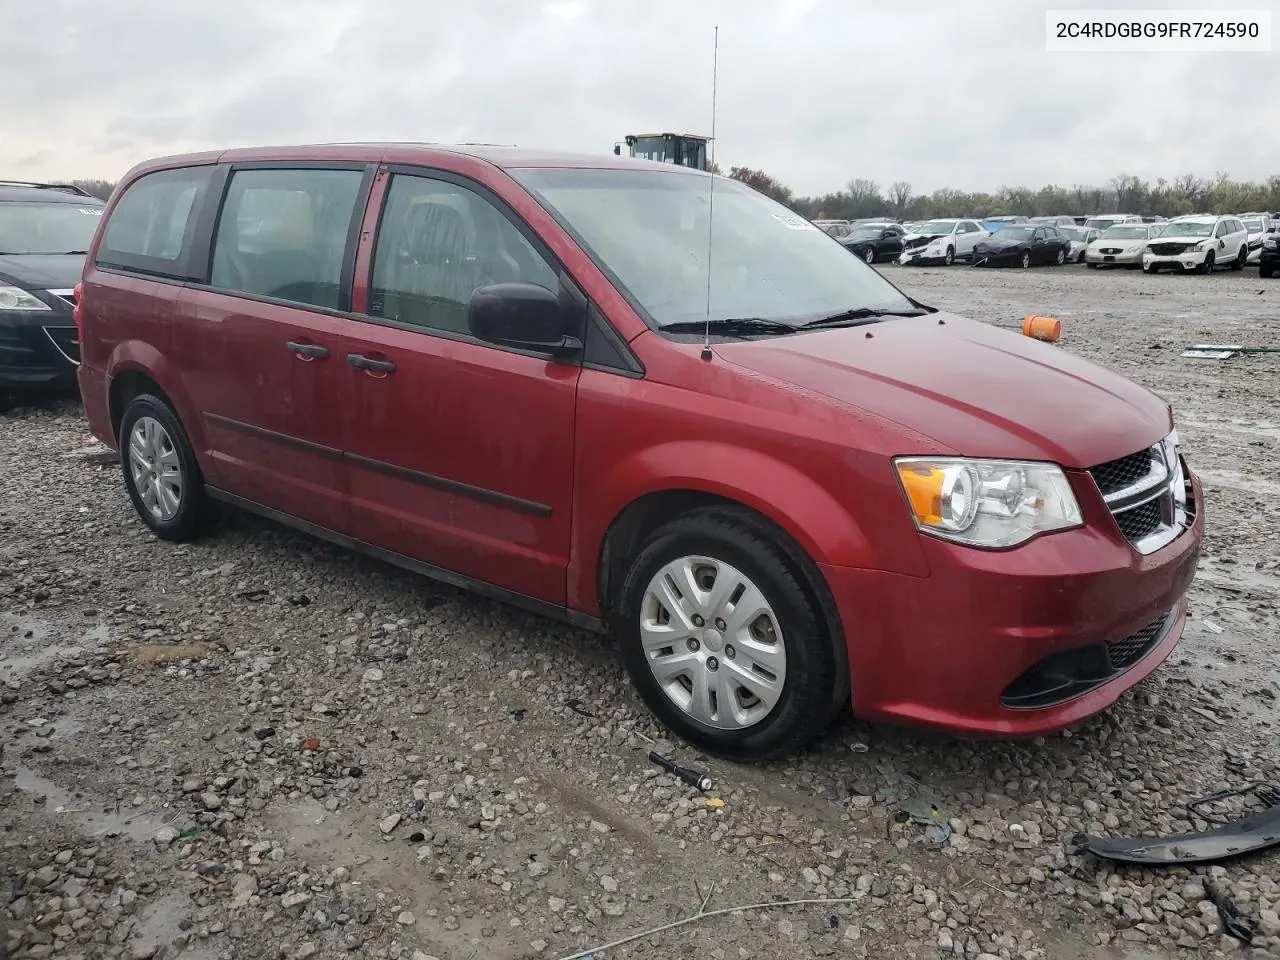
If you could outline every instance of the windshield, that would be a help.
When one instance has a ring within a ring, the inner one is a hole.
[[[674,172],[604,169],[524,168],[510,171],[576,238],[602,269],[611,273],[626,294],[659,326],[706,319],[709,287],[711,320],[750,317],[799,322],[858,308],[888,311],[911,311],[913,305],[880,274],[804,218],[735,180],[715,177],[714,234],[709,237],[710,177]]]
[[[1083,241],[1086,236],[1086,229],[1079,227],[1068,227],[1064,226],[1059,228],[1070,240],[1077,241]]]
[[[1115,218],[1105,217],[1103,218],[1093,218],[1086,221],[1085,228],[1093,228],[1103,230],[1120,222]]]
[[[1147,227],[1131,225],[1112,226],[1101,233],[1101,238],[1112,239],[1146,239],[1148,235]]]
[[[947,235],[953,232],[955,225],[955,221],[941,220],[935,220],[921,223],[916,225],[912,232],[924,235]]]
[[[42,255],[86,253],[104,208],[94,204],[35,202],[0,202],[0,255]]]
[[[997,239],[1016,241],[1028,240],[1032,238],[1035,228],[1024,226],[1006,226],[997,231],[995,235]]]
[[[1262,233],[1264,228],[1263,220],[1257,219],[1246,219],[1243,222],[1249,234],[1253,234]]]
[[[1209,237],[1213,230],[1214,224],[1210,222],[1199,222],[1177,221],[1168,224],[1161,233],[1163,237]]]
[[[879,226],[855,226],[850,228],[846,236],[855,239],[874,239],[880,237],[884,228]]]

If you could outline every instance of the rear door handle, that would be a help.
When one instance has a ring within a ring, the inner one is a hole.
[[[304,359],[323,359],[329,357],[329,351],[326,347],[315,344],[291,341],[286,344],[289,350]]]
[[[347,354],[348,363],[355,368],[372,372],[391,373],[397,369],[395,363],[389,360],[379,360],[368,357],[362,354]]]

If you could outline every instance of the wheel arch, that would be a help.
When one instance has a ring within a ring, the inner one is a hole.
[[[203,429],[203,424],[182,385],[181,377],[170,361],[152,345],[138,341],[126,341],[116,345],[106,366],[108,409],[113,436],[118,440],[120,420],[129,400],[140,393],[151,392],[167,403],[182,424],[202,469],[208,472],[209,466],[207,455],[208,445]]]

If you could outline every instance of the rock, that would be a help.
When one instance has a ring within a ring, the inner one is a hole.
[[[384,679],[384,671],[378,668],[374,667],[365,671],[362,678],[365,683],[381,683]]]
[[[526,868],[530,877],[537,878],[546,875],[549,871],[548,865],[539,861],[527,861]]]
[[[617,880],[610,875],[605,875],[600,878],[600,885],[605,892],[610,893],[616,893],[619,888]]]
[[[402,814],[394,813],[384,818],[379,824],[379,829],[384,835],[388,835],[392,833],[400,823],[402,819]]]
[[[306,960],[314,955],[318,952],[318,948],[316,944],[311,942],[305,942],[298,947],[294,954],[294,960]]]
[[[162,849],[167,848],[180,837],[180,832],[171,826],[163,826],[154,835],[153,840],[156,846]]]
[[[238,908],[247,906],[252,898],[258,891],[258,880],[252,873],[241,874],[236,880],[232,892],[232,908]]]
[[[407,910],[400,912],[396,919],[397,924],[404,926],[412,926],[416,923],[416,919],[413,913]]]
[[[281,899],[281,904],[285,909],[290,910],[303,906],[311,901],[312,897],[311,894],[305,891],[296,891],[285,894]]]
[[[415,950],[412,956],[411,960],[438,960],[438,958],[432,955],[427,954],[420,950]]]
[[[207,792],[201,795],[201,802],[205,810],[210,812],[219,810],[222,805],[222,799],[216,794],[211,792]]]
[[[555,914],[560,914],[567,908],[567,900],[560,897],[553,896],[548,899],[548,906],[551,912]]]

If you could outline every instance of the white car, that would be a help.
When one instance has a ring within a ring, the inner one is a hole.
[[[1097,215],[1086,220],[1084,224],[1086,228],[1096,229],[1100,232],[1114,225],[1143,222],[1139,215],[1116,214],[1109,215]]]
[[[1210,216],[1179,217],[1164,224],[1159,236],[1147,242],[1142,261],[1144,273],[1153,273],[1165,268],[1180,272],[1212,273],[1217,267],[1228,266],[1239,271],[1245,266],[1249,254],[1248,233],[1242,221],[1234,216]]]
[[[1084,260],[1089,268],[1097,268],[1101,266],[1124,266],[1130,268],[1137,268],[1143,265],[1144,250],[1149,240],[1158,234],[1160,225],[1137,222],[1113,225],[1102,231],[1085,249]]]
[[[990,235],[976,220],[944,218],[915,224],[916,230],[904,237],[904,248],[898,259],[899,264],[937,262],[949,265],[957,259],[972,259],[975,244]]]
[[[1247,259],[1248,263],[1255,264],[1259,262],[1263,241],[1271,222],[1269,218],[1258,215],[1240,217],[1248,232],[1248,240],[1250,252]]]

